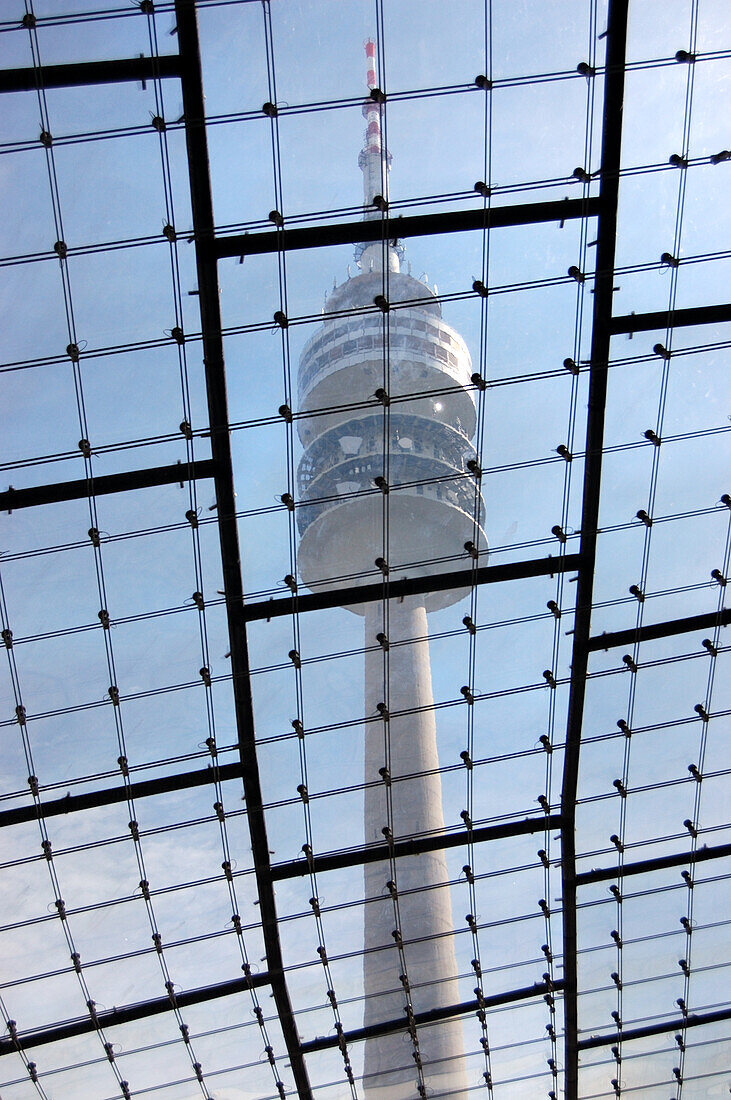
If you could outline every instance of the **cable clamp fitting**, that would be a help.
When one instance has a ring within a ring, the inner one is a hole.
[[[469,634],[473,636],[477,634],[477,628],[473,620],[470,615],[465,615],[462,620],[463,624],[466,628]]]

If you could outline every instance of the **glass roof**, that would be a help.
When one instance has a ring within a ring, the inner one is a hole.
[[[154,0],[5,0],[0,15],[0,167],[1,627],[0,858],[6,902],[0,927],[0,1093],[5,1100],[147,1097],[165,1100],[319,1100],[711,1098],[731,1091],[731,855],[727,582],[731,553],[727,366],[731,344],[728,112],[731,25],[722,0],[551,0]]]

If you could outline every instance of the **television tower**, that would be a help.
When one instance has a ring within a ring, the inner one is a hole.
[[[464,341],[441,317],[441,304],[428,284],[400,270],[403,249],[396,241],[359,244],[355,254],[360,273],[335,288],[326,301],[322,326],[306,345],[299,361],[299,436],[305,450],[298,467],[299,570],[304,583],[313,589],[338,578],[353,586],[372,582],[384,574],[395,580],[441,572],[444,560],[463,554],[466,541],[485,548],[483,499],[467,464],[477,459],[471,441],[477,426],[471,360]],[[457,602],[465,593],[454,590],[348,607],[365,619],[365,844],[444,831],[444,823],[429,654],[427,613]],[[448,870],[443,850],[365,865],[364,967],[366,1028],[460,1002]],[[367,1100],[415,1100],[419,1095],[468,1100],[462,1028],[459,1018],[447,1018],[431,1026],[417,1026],[415,1044],[406,1027],[365,1040],[364,1091]],[[358,164],[363,172],[365,220],[379,219],[388,202],[388,175],[391,159],[382,136],[383,100],[377,86],[374,42],[366,42],[368,98],[362,110],[368,126]]]

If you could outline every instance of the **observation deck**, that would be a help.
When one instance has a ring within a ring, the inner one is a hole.
[[[299,566],[302,580],[310,587],[339,578],[355,584],[371,583],[380,574],[374,560],[385,558],[392,576],[421,576],[453,566],[468,540],[484,547],[484,506],[479,484],[467,463],[477,463],[472,440],[477,425],[471,359],[463,339],[442,319],[441,305],[428,285],[398,270],[395,249],[388,245],[390,267],[387,280],[389,307],[386,313],[373,307],[376,297],[383,294],[384,278],[382,270],[367,271],[338,286],[327,300],[322,328],[306,344],[299,362],[299,408],[306,416],[298,420],[299,437],[305,449],[298,471]],[[446,592],[427,596],[427,611],[443,607],[461,598],[462,593]],[[384,525],[384,487],[387,491],[388,523]]]

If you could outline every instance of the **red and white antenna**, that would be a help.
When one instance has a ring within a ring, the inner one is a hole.
[[[388,175],[392,158],[385,146],[382,130],[382,116],[385,98],[378,85],[376,61],[376,42],[370,38],[365,41],[366,67],[366,83],[370,94],[363,106],[363,114],[366,121],[366,130],[363,148],[360,153],[358,163],[363,173],[364,191],[364,217],[368,220],[379,217],[388,199]],[[369,265],[375,261],[375,256],[368,256]],[[361,250],[356,249],[357,259],[362,258],[358,254]],[[389,260],[389,266],[393,266],[393,260]],[[373,251],[372,246],[368,251]]]
[[[373,203],[374,198],[379,195],[386,199],[387,184],[388,158],[384,148],[381,126],[382,98],[378,89],[376,67],[376,44],[371,38],[365,41],[366,65],[366,81],[370,96],[363,105],[363,114],[366,121],[366,131],[363,148],[359,156],[359,165],[364,175],[364,204],[367,217],[376,213]]]
[[[371,39],[367,39],[365,43],[365,48],[367,63],[367,85],[370,90],[377,86],[375,51],[375,42]]]

